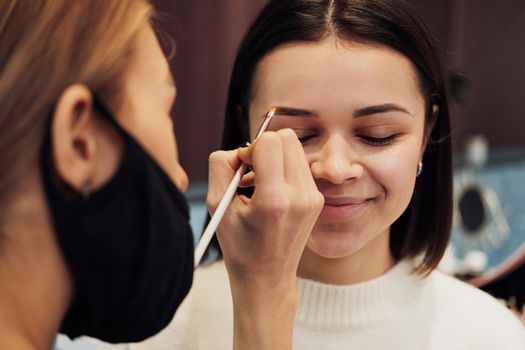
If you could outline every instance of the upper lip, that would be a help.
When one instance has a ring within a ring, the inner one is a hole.
[[[367,197],[361,197],[341,196],[335,197],[325,196],[325,205],[337,206],[350,205],[356,205],[361,204],[371,198]]]

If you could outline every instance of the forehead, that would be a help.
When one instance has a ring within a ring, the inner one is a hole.
[[[422,97],[416,73],[410,60],[396,51],[385,46],[359,43],[342,43],[332,39],[319,42],[295,42],[278,47],[262,59],[256,70],[253,89],[253,97],[271,100],[286,98],[298,103],[316,100],[327,102],[332,101],[340,103],[344,101],[355,103],[369,103],[371,99],[384,101],[395,99],[414,100],[421,101]]]

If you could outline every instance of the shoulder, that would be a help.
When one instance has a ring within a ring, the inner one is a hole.
[[[219,349],[232,348],[232,336],[226,336],[233,333],[233,309],[228,275],[223,260],[195,269],[192,289],[176,314],[173,321],[168,327],[168,333],[171,329],[172,339],[168,345],[178,344],[178,347],[171,346],[165,348],[198,349],[210,348]],[[151,347],[157,349],[160,347]]]
[[[227,272],[223,262],[219,261],[207,266],[200,267],[195,271],[193,285],[188,295],[177,311],[172,321],[163,331],[151,338],[141,343],[129,345],[131,350],[140,350],[153,349],[157,350],[180,349],[190,350],[205,349],[215,349],[219,350],[232,348],[233,322],[233,309]]]
[[[496,347],[500,349],[525,349],[525,329],[517,317],[501,303],[488,294],[476,288],[435,270],[429,277],[435,303],[435,316],[434,329],[436,333],[449,337],[449,341],[478,346],[478,349],[491,349]]]
[[[228,274],[224,262],[221,260],[205,266],[200,267],[195,270],[193,286],[187,298],[184,302],[180,311],[191,309],[191,311],[201,311],[204,313],[212,311],[223,311],[232,309],[233,305],[231,298],[231,294]]]
[[[188,296],[190,298],[204,294],[217,294],[217,292],[229,292],[229,280],[224,261],[220,260],[212,263],[208,265],[200,266],[195,270],[192,288]],[[212,288],[211,290],[207,288]]]
[[[430,276],[434,288],[436,300],[440,303],[441,308],[450,312],[468,312],[472,314],[488,313],[494,317],[501,317],[503,318],[514,317],[510,311],[505,306],[490,295],[481,290],[448,275],[435,271]]]
[[[190,324],[198,321],[204,323],[206,319],[217,316],[221,312],[231,309],[232,305],[228,274],[223,261],[219,261],[208,265],[197,268],[194,273],[194,278],[192,288],[177,312],[174,319],[175,322],[186,327],[186,323]]]

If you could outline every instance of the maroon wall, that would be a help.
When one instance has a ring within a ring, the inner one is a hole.
[[[458,6],[455,19],[451,50],[454,57],[450,63],[453,68],[463,73],[468,79],[465,100],[457,112],[455,122],[459,141],[463,140],[464,136],[475,133],[482,133],[488,136],[490,143],[495,146],[525,145],[525,122],[523,105],[525,90],[525,47],[524,43],[525,25],[525,2],[513,0],[492,1],[488,0],[460,0],[453,2]]]
[[[467,82],[464,99],[455,106],[453,117],[454,137],[458,150],[469,135],[480,133],[487,136],[492,147],[525,147],[525,121],[522,103],[525,90],[525,48],[523,35],[525,34],[525,2],[517,0],[410,0],[443,42],[447,61],[451,69],[465,76]]]

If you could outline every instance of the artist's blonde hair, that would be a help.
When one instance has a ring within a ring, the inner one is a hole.
[[[150,20],[153,10],[148,0],[0,0],[0,209],[13,193],[20,177],[32,168],[37,161],[45,130],[54,105],[63,90],[71,84],[83,83],[101,95],[117,92],[119,79],[129,59],[138,31]]]

